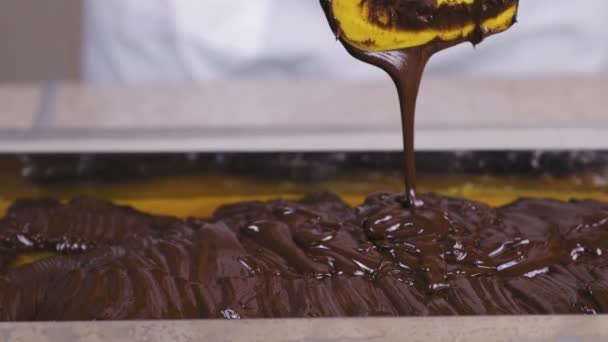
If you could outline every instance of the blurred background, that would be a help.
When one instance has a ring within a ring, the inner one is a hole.
[[[0,0],[0,190],[0,213],[3,199],[47,194],[56,197],[84,194],[116,199],[165,192],[177,197],[215,190],[217,195],[272,192],[293,193],[312,190],[310,181],[301,188],[293,188],[288,181],[295,179],[314,180],[319,188],[359,196],[371,190],[400,188],[401,121],[395,87],[383,72],[353,59],[333,37],[317,0]],[[548,188],[555,189],[554,198],[569,198],[577,188],[582,192],[577,197],[606,198],[607,173],[566,180],[561,187],[535,179],[520,184],[500,178],[487,178],[486,170],[500,174],[530,170],[575,171],[608,165],[608,155],[596,153],[608,149],[608,0],[521,0],[518,25],[474,47],[466,43],[438,54],[431,61],[421,87],[416,120],[416,148],[419,153],[420,188],[499,204],[522,195],[548,194]],[[281,183],[275,187],[251,188],[232,178],[197,176],[182,181],[161,177],[158,183],[146,183],[145,177],[168,173],[175,168],[203,170],[211,165],[233,166],[239,175],[257,172]],[[16,176],[39,182],[95,178],[102,174],[143,178],[138,191],[121,183],[52,189],[35,187]],[[391,171],[328,185],[327,180],[359,165]],[[183,208],[182,214],[190,214],[194,204],[173,206],[153,201],[138,207],[163,214],[165,208]],[[443,175],[427,176],[439,170],[448,173],[474,173],[449,183]],[[496,189],[506,189],[508,196],[498,198]]]
[[[120,83],[200,81],[223,79],[329,78],[340,79],[370,79],[383,77],[382,73],[350,58],[332,37],[316,0],[52,0],[0,0],[0,81],[79,80],[96,83]],[[494,76],[503,78],[572,75],[591,75],[608,72],[608,31],[605,27],[605,16],[608,11],[608,2],[604,0],[521,0],[520,23],[508,33],[491,39],[475,48],[465,44],[433,58],[428,70],[429,74],[472,77]]]
[[[205,150],[397,150],[401,149],[400,116],[393,85],[384,73],[350,57],[332,35],[317,0],[0,0],[0,152],[24,151]],[[607,0],[521,0],[519,23],[507,32],[490,38],[475,48],[466,43],[438,54],[431,61],[421,88],[417,120],[417,148],[427,150],[567,148],[602,148],[608,146],[608,137],[602,127],[608,127],[608,77],[608,30],[606,26]]]

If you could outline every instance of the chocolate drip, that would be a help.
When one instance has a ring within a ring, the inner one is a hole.
[[[345,45],[350,54],[356,58],[365,62],[379,67],[389,74],[395,85],[398,93],[401,115],[404,154],[403,158],[405,191],[406,195],[404,205],[411,207],[421,206],[423,203],[417,199],[415,190],[416,174],[414,143],[416,101],[422,76],[426,64],[433,52],[433,47],[414,48],[397,51],[379,52],[369,52],[357,49],[349,45]]]
[[[454,45],[460,42],[435,42],[434,44],[406,49],[383,52],[371,52],[358,49],[345,43],[345,47],[352,56],[362,61],[380,68],[390,76],[396,87],[399,99],[401,115],[404,153],[403,157],[405,190],[406,196],[403,204],[408,207],[419,207],[424,203],[417,199],[415,184],[416,180],[415,145],[414,141],[415,133],[415,116],[418,93],[425,66],[434,53]]]
[[[398,50],[379,52],[373,52],[360,49],[352,45],[342,37],[340,23],[333,17],[330,0],[321,0],[321,5],[324,10],[330,26],[350,54],[354,57],[366,63],[379,67],[389,74],[397,89],[400,105],[404,152],[404,167],[405,199],[403,204],[407,207],[420,207],[424,203],[417,199],[415,186],[416,178],[414,135],[416,104],[422,76],[426,65],[432,55],[442,50],[466,41],[476,44],[480,43],[490,33],[482,27],[482,21],[517,3],[517,0],[476,0],[472,5],[442,6],[436,7],[436,2],[427,0],[412,1],[394,0],[384,1],[362,0],[361,7],[367,3],[370,9],[370,20],[380,26],[388,26],[399,29],[411,29],[424,22],[423,28],[436,28],[427,21],[421,13],[429,12],[430,17],[440,16],[444,22],[437,27],[444,28],[466,25],[471,22],[475,24],[475,28],[469,36],[450,41],[435,40],[425,45]],[[374,18],[390,18],[388,24],[383,24]],[[390,13],[377,14],[384,11],[390,11]]]

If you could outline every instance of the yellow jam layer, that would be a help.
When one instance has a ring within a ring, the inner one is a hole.
[[[521,197],[567,200],[574,198],[608,201],[608,193],[604,187],[595,187],[591,185],[593,175],[580,175],[556,179],[537,179],[497,177],[466,175],[454,175],[447,177],[431,176],[421,177],[419,187],[420,192],[433,192],[450,196],[462,197],[486,203],[493,206],[505,205]],[[299,198],[307,193],[305,186],[294,186],[293,192],[270,194],[261,193],[248,195],[224,195],[181,197],[162,197],[163,185],[166,181],[144,181],[147,187],[160,189],[161,193],[154,197],[126,197],[128,187],[107,185],[90,185],[83,189],[81,194],[111,200],[118,205],[128,205],[147,213],[183,217],[195,216],[200,217],[209,217],[216,208],[224,204],[236,203],[244,201],[269,200],[278,198],[291,199]],[[368,179],[368,184],[356,183],[363,180],[354,178],[350,185],[348,181],[325,184],[328,189],[341,195],[344,200],[351,205],[355,206],[363,202],[367,193],[379,190],[394,190],[399,188],[398,180],[380,175]],[[29,253],[20,255],[8,266],[12,268],[29,264],[57,254],[51,253]],[[173,184],[187,193],[187,186],[194,186],[187,177],[175,177]],[[3,215],[12,202],[11,200],[0,200],[0,214]],[[62,198],[67,199],[73,197],[77,188],[65,188]],[[61,195],[60,188],[55,188],[49,191],[51,195]],[[135,182],[134,189],[143,186],[140,182]],[[323,189],[317,186],[308,189],[314,191]],[[255,184],[249,184],[250,190],[255,190]],[[361,193],[348,193],[354,189]]]
[[[39,252],[37,253],[28,253],[18,254],[12,262],[8,266],[9,269],[19,267],[25,265],[34,263],[38,261],[58,255],[58,253],[48,252]]]
[[[338,194],[349,204],[355,206],[361,204],[367,194],[377,191],[399,191],[402,187],[402,175],[398,172],[353,172],[328,181],[296,182],[212,173],[195,173],[125,181],[72,183],[39,186],[26,181],[20,176],[20,164],[15,162],[9,163],[0,161],[0,216],[4,215],[7,209],[16,198],[48,197],[66,200],[79,196],[110,200],[117,204],[131,206],[146,213],[184,217],[209,217],[217,207],[226,204],[248,201],[282,198],[291,199],[300,197],[312,192],[329,191]],[[568,200],[574,198],[608,201],[608,180],[604,175],[593,173],[581,173],[568,176],[556,177],[493,176],[473,174],[421,174],[417,184],[420,192],[435,192],[443,195],[461,197],[486,203],[493,206],[501,206],[522,197]],[[24,265],[54,255],[52,252],[18,255],[10,267]]]
[[[333,16],[340,23],[341,36],[347,43],[361,50],[375,52],[388,51],[424,45],[434,40],[453,41],[468,37],[475,30],[475,25],[472,19],[460,27],[445,29],[405,30],[388,26],[382,27],[369,20],[370,8],[366,5],[361,6],[360,1],[346,0],[332,0],[332,8]],[[517,14],[517,4],[514,4],[495,17],[485,20],[481,26],[490,33],[502,32],[511,26]],[[474,0],[438,0],[438,5],[472,4]],[[388,10],[385,15],[380,15],[378,19],[382,22],[388,23],[390,13]]]

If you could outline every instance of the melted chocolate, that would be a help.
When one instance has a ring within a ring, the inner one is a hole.
[[[433,195],[422,195],[425,205],[420,208],[404,208],[402,194],[379,193],[371,195],[360,207],[352,208],[331,194],[317,194],[298,201],[251,202],[225,206],[208,219],[183,219],[151,216],[128,208],[88,199],[79,199],[63,204],[50,200],[17,201],[0,224],[0,258],[4,265],[0,273],[0,321],[219,318],[369,316],[499,314],[608,313],[608,269],[604,254],[608,251],[608,204],[591,201],[520,200],[510,205],[495,209],[476,202]],[[6,266],[17,253],[55,250],[57,256],[16,268]]]
[[[449,5],[436,6],[437,0],[362,0],[361,6],[368,5],[370,21],[381,27],[386,26],[403,30],[413,30],[425,28],[443,29],[463,26],[474,22],[475,28],[469,36],[450,41],[435,40],[425,45],[398,50],[381,52],[374,52],[362,50],[348,43],[341,35],[340,23],[334,18],[331,8],[331,0],[320,0],[331,28],[352,56],[366,63],[379,67],[389,74],[397,89],[399,97],[402,120],[403,143],[404,147],[405,193],[404,205],[414,207],[423,205],[422,201],[417,199],[415,190],[416,172],[414,146],[414,132],[416,103],[421,80],[426,64],[432,55],[442,50],[466,41],[477,44],[492,33],[482,27],[483,21],[496,15],[517,2],[517,0],[476,0],[473,4]],[[387,18],[387,23],[376,18]]]
[[[472,4],[444,4],[437,7],[437,0],[362,0],[360,6],[366,6],[369,10],[369,21],[380,27],[398,30],[416,31],[429,29],[442,30],[458,28],[468,24],[476,24],[479,29],[483,21],[495,17],[518,2],[515,0],[477,0]]]

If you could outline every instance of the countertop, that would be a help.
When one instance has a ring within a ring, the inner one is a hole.
[[[249,320],[239,321],[165,321],[62,323],[8,323],[0,324],[0,340],[10,342],[15,341],[76,342],[120,341],[139,342],[173,341],[177,342],[196,341],[314,341],[322,342],[357,341],[367,342],[378,341],[464,341],[469,342],[484,341],[554,341],[565,342],[606,341],[608,337],[608,318],[604,316],[519,316],[521,317],[398,318],[326,319]]]
[[[88,85],[66,83],[0,85],[0,152],[120,152],[225,151],[310,151],[397,150],[401,148],[400,118],[395,90],[389,81],[236,81],[189,85],[149,85],[137,86]],[[602,149],[608,147],[608,78],[580,79],[488,80],[449,79],[424,79],[419,100],[416,128],[416,143],[418,150],[570,149]]]

